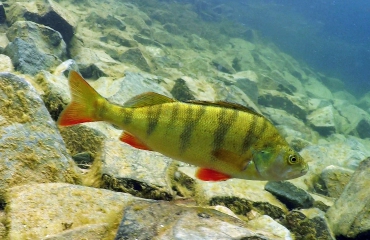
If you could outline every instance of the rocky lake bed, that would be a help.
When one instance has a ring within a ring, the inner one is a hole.
[[[281,51],[271,43],[265,43],[254,29],[241,30],[226,23],[220,27],[200,20],[199,13],[188,6],[182,7],[170,1],[153,1],[159,5],[125,1],[58,1],[47,0],[43,1],[2,1],[0,7],[0,239],[191,239],[240,239],[370,239],[370,118],[370,94],[358,98],[347,91],[341,80],[321,74]],[[219,182],[206,182],[194,178],[195,167],[173,160],[158,153],[135,149],[119,141],[121,130],[106,123],[86,123],[70,127],[58,127],[56,121],[60,113],[70,100],[67,73],[72,69],[79,71],[100,94],[118,105],[143,92],[152,91],[183,101],[189,100],[228,101],[248,106],[270,119],[289,143],[309,163],[310,171],[300,178],[279,182],[253,181],[235,179]],[[217,17],[218,12],[202,12]]]

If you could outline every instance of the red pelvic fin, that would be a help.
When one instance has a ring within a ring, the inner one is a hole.
[[[198,168],[198,169],[195,175],[198,179],[205,181],[223,181],[227,180],[231,178],[232,177],[228,175],[211,169],[203,168]]]
[[[134,136],[127,132],[123,132],[119,139],[121,141],[130,145],[133,147],[138,148],[136,149],[148,150],[153,151],[145,145],[142,141],[138,139]]]

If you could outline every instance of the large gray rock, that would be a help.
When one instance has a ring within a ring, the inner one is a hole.
[[[117,104],[123,105],[126,101],[135,96],[145,92],[155,92],[167,96],[171,97],[170,92],[160,85],[161,78],[156,76],[144,73],[137,73],[126,71],[125,73],[125,77],[117,79],[113,81],[106,81],[108,80],[103,78],[94,82],[93,85],[98,91],[100,93],[111,101]]]
[[[88,22],[90,28],[100,32],[101,28],[101,27],[108,28],[117,29],[123,31],[126,29],[126,24],[118,17],[120,16],[116,16],[109,14],[107,15],[106,13],[102,12],[92,12],[86,17],[86,21]]]
[[[9,190],[6,196],[7,206],[6,210],[7,216],[8,238],[13,239],[113,239],[122,215],[121,214],[124,208],[130,203],[139,199],[127,194],[114,192],[102,189],[91,188],[82,186],[59,183],[51,183],[47,184],[33,184],[14,187]]]
[[[335,236],[333,234],[325,217],[325,213],[320,210],[316,208],[310,208],[312,209],[293,210],[286,216],[285,221],[287,226],[294,234],[297,239],[316,239],[335,240]]]
[[[158,153],[149,151],[139,150],[121,142],[118,140],[108,140],[104,141],[100,154],[94,163],[89,177],[98,180],[97,184],[104,188],[127,193],[140,197],[153,199],[170,200],[175,196],[170,185],[169,175],[170,159]]]
[[[306,100],[304,97],[300,96],[295,96],[282,92],[281,92],[274,90],[261,90],[259,93],[258,102],[259,104],[267,107],[271,107],[284,110],[301,120],[305,120],[307,115],[306,110]]]
[[[4,23],[6,20],[6,15],[3,3],[1,1],[0,4],[0,23]]]
[[[11,25],[18,21],[31,21],[37,23],[42,24],[51,28],[59,32],[63,37],[64,41],[69,42],[72,37],[74,33],[74,29],[77,25],[77,18],[64,8],[57,3],[51,0],[47,0],[40,4],[35,1],[27,2],[17,2],[12,4],[9,10],[9,16],[8,21]]]
[[[144,54],[142,50],[139,48],[131,48],[126,51],[119,56],[119,60],[125,63],[134,65],[140,69],[141,70],[147,72],[151,72],[152,65],[150,61]]]
[[[212,209],[206,208],[184,206],[162,201],[154,202],[144,202],[136,201],[129,205],[123,212],[123,217],[116,236],[115,240],[134,239],[171,239],[186,240],[190,239],[194,240],[233,239],[254,239],[258,240],[279,239],[286,239],[274,233],[248,227],[246,223],[238,219]]]
[[[320,193],[326,195],[330,197],[337,198],[341,195],[345,187],[348,183],[354,171],[349,169],[339,167],[337,166],[331,165],[323,169],[317,184],[315,186],[315,190]]]
[[[349,134],[363,138],[370,138],[370,115],[364,110],[352,104],[347,101],[339,100],[334,100],[334,107],[336,111],[334,113],[334,120],[335,118],[337,128],[339,133],[345,134]]]
[[[79,181],[79,174],[76,166],[69,156],[63,141],[43,102],[32,86],[23,79],[8,73],[0,73],[0,167],[0,199],[3,199],[5,191],[9,188],[16,185],[20,185],[31,182],[66,182],[73,183]]]
[[[271,216],[273,218],[278,218],[284,215],[287,211],[286,206],[279,201],[270,193],[264,190],[265,181],[251,181],[239,179],[231,179],[226,181],[216,182],[210,182],[198,180],[194,177],[196,168],[190,167],[180,167],[175,173],[174,187],[180,194],[186,197],[193,197],[199,204],[215,206],[220,205],[225,206],[232,210],[236,215],[244,216],[251,211],[256,211],[262,214]]]
[[[14,71],[14,67],[11,60],[8,56],[1,54],[0,55],[0,72],[10,72]]]
[[[334,116],[334,110],[332,105],[328,105],[330,106],[323,107],[316,110],[311,113],[307,116],[307,119],[310,124],[319,134],[323,136],[327,136],[333,133],[335,133],[336,129],[336,126]]]
[[[297,187],[293,184],[287,181],[281,181],[279,182],[268,182],[265,186],[265,190],[271,193],[278,199],[283,203],[290,209],[301,208],[309,208],[313,206],[314,200],[312,196],[307,192]]]
[[[112,75],[112,68],[120,63],[115,60],[103,50],[99,49],[90,48],[81,46],[81,47],[72,46],[71,54],[73,58],[77,63],[79,69],[82,75],[87,78],[97,79],[101,77],[108,76]],[[123,72],[120,74],[123,75]]]
[[[41,70],[48,70],[59,65],[66,56],[66,45],[61,36],[60,33],[48,27],[28,21],[18,21],[9,28],[7,32],[7,36],[10,42],[5,49],[4,53],[11,58],[16,70],[29,74],[34,75]]]
[[[370,158],[365,159],[367,160],[362,161],[358,168],[355,172],[341,195],[334,204],[328,211],[326,215],[332,230],[337,235],[353,238],[357,236],[361,235],[363,240],[370,237],[370,194],[368,184],[370,181]]]

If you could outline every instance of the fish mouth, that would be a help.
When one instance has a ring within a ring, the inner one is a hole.
[[[306,164],[305,169],[304,167],[301,171],[301,174],[306,174],[308,172],[309,168],[308,164]]]

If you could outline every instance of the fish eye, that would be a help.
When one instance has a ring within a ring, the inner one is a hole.
[[[289,160],[288,158],[289,164],[294,164],[298,162],[298,160],[296,156],[294,155],[289,155]]]

